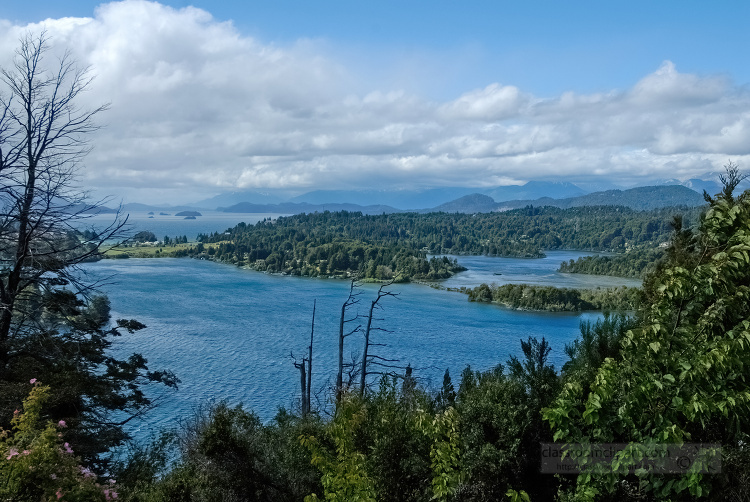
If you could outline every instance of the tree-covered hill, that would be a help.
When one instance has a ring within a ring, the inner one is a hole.
[[[684,211],[686,223],[698,220],[699,209],[661,209],[641,212],[621,207],[542,208],[530,207],[499,213],[464,214],[434,213],[425,214],[411,213],[368,215],[343,211],[304,214],[265,220],[253,225],[242,223],[224,232],[198,236],[201,243],[188,254],[252,267],[259,270],[311,276],[356,274],[364,278],[387,279],[395,278],[436,279],[449,277],[458,267],[440,260],[428,260],[428,255],[463,254],[532,258],[544,256],[543,250],[566,249],[601,251],[624,251],[638,246],[655,247],[668,240],[672,229],[670,222],[674,213]]]

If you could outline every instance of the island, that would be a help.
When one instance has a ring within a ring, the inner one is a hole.
[[[201,212],[195,211],[182,211],[177,213],[176,212],[175,216],[194,217],[202,216]]]

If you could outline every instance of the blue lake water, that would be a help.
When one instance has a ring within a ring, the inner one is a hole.
[[[582,274],[570,274],[556,272],[562,262],[577,259],[578,257],[592,255],[597,253],[584,253],[577,251],[545,251],[546,257],[538,259],[527,259],[474,256],[449,256],[457,259],[459,263],[469,269],[442,282],[445,287],[475,287],[483,283],[500,285],[526,283],[548,286],[584,289],[590,289],[600,287],[617,287],[621,286],[640,287],[642,280]]]
[[[85,270],[93,279],[116,275],[102,290],[111,300],[113,318],[135,318],[149,326],[144,330],[117,338],[113,347],[119,357],[138,351],[148,359],[150,369],[172,369],[182,381],[177,392],[153,388],[150,395],[159,397],[159,406],[133,425],[136,437],[142,439],[164,427],[174,427],[179,419],[189,418],[199,406],[221,399],[243,404],[268,421],[280,407],[293,407],[297,398],[299,378],[289,353],[301,356],[308,346],[313,300],[317,300],[313,374],[314,387],[324,405],[335,374],[339,311],[347,296],[349,283],[341,280],[301,278],[266,274],[201,260],[160,258],[154,259],[105,260],[85,265]],[[393,332],[380,334],[377,341],[388,343],[378,354],[410,363],[425,386],[440,386],[444,370],[449,368],[456,384],[461,371],[468,365],[484,371],[520,353],[520,338],[546,337],[552,344],[551,360],[558,370],[565,361],[563,346],[576,338],[581,320],[596,319],[597,313],[546,313],[514,311],[493,305],[468,302],[465,295],[414,284],[392,285],[397,298],[385,298],[378,325]],[[497,268],[519,275],[526,269],[526,282],[546,283],[555,272],[540,260],[513,260],[483,257],[459,257],[459,261],[475,269],[451,277],[445,285],[471,285]],[[366,304],[375,297],[378,285],[362,285],[360,312],[366,313]],[[347,354],[361,352],[361,335],[348,338]],[[569,259],[582,253],[558,252],[551,260]]]
[[[279,214],[251,213],[226,213],[214,211],[201,211],[202,215],[193,220],[187,220],[183,217],[174,215],[178,210],[168,215],[160,215],[158,210],[151,218],[145,211],[129,212],[127,226],[132,234],[141,231],[152,231],[160,240],[167,236],[171,237],[187,235],[189,241],[195,241],[198,234],[209,234],[213,232],[222,232],[242,222],[253,224],[266,218],[278,218]],[[113,221],[113,214],[101,214],[85,218],[78,223],[81,228],[97,227],[102,228]]]

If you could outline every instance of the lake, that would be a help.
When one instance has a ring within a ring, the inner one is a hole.
[[[189,418],[198,407],[224,398],[232,404],[243,403],[266,421],[274,416],[279,407],[294,407],[299,391],[299,375],[289,354],[302,355],[308,345],[313,304],[316,300],[313,388],[324,406],[335,375],[338,316],[349,289],[348,281],[271,275],[204,260],[161,258],[155,259],[104,260],[85,265],[84,270],[94,279],[116,275],[115,279],[101,288],[111,299],[113,318],[135,318],[148,326],[145,330],[116,339],[112,349],[121,357],[136,351],[148,358],[150,369],[172,369],[182,381],[177,392],[153,388],[151,395],[159,398],[159,406],[132,427],[137,438],[143,439],[162,428],[175,426],[179,418]],[[558,370],[565,361],[564,345],[577,338],[580,321],[597,319],[598,313],[547,313],[514,311],[493,305],[468,302],[466,295],[413,284],[391,285],[398,297],[384,299],[377,324],[391,333],[379,332],[377,341],[389,344],[377,353],[411,364],[422,384],[435,388],[441,384],[444,371],[449,368],[456,384],[465,366],[484,371],[520,353],[520,338],[547,337],[552,346],[551,361]],[[503,270],[515,278],[527,268],[526,282],[549,281],[551,260],[569,259],[582,253],[554,252],[544,265],[541,260],[459,257],[459,261],[476,269],[453,276],[445,285],[471,284],[489,270]],[[359,312],[363,314],[376,293],[378,285],[363,285]],[[348,338],[347,355],[361,352],[361,335]]]
[[[242,222],[249,224],[254,224],[266,218],[276,219],[281,214],[251,213],[229,213],[200,210],[201,215],[191,220],[186,220],[183,216],[174,216],[175,210],[168,215],[160,215],[158,210],[153,216],[144,211],[132,211],[127,214],[128,218],[127,227],[131,234],[141,231],[152,231],[160,241],[166,236],[173,237],[186,235],[189,241],[195,241],[199,234],[209,234],[213,232],[222,232]],[[81,230],[92,227],[101,229],[113,221],[115,215],[109,214],[91,215],[77,222],[77,225]]]

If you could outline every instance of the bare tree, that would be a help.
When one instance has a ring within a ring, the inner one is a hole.
[[[114,337],[146,327],[135,320],[118,319],[111,324],[109,300],[95,291],[99,283],[90,281],[78,265],[100,257],[100,247],[108,241],[121,238],[125,221],[116,214],[106,228],[95,228],[86,221],[104,201],[91,202],[77,183],[80,165],[90,148],[91,135],[99,128],[93,120],[107,105],[87,109],[79,106],[80,99],[93,80],[88,68],[79,67],[69,53],[53,59],[47,35],[24,35],[11,65],[0,70],[0,396],[0,416],[5,416],[19,405],[31,375],[56,389],[45,413],[52,418],[68,422],[67,436],[88,465],[104,465],[107,459],[98,456],[129,437],[121,426],[151,407],[155,402],[143,390],[150,382],[175,387],[179,381],[171,371],[148,371],[147,360],[137,353],[120,360],[108,352]]]
[[[290,354],[293,364],[300,372],[301,400],[301,414],[304,416],[310,413],[311,409],[312,375],[313,346],[314,338],[315,315],[316,307],[316,300],[314,300],[311,328],[310,341],[308,348],[308,357],[303,357],[299,363],[293,353]]]
[[[299,363],[293,353],[289,355],[292,358],[294,367],[298,369],[300,373],[301,402],[300,404],[301,412],[303,416],[308,413],[309,405],[308,398],[307,385],[306,364],[307,358],[303,357]]]
[[[93,204],[87,202],[86,193],[76,188],[75,183],[81,161],[90,150],[89,137],[98,127],[93,120],[97,114],[107,109],[107,104],[86,110],[78,107],[77,100],[93,81],[88,68],[79,68],[69,53],[65,53],[50,67],[46,65],[45,57],[49,53],[48,37],[43,33],[37,36],[29,34],[22,38],[12,66],[0,71],[0,176],[2,189],[0,193],[0,379],[4,373],[11,356],[9,339],[31,319],[24,307],[24,296],[40,292],[52,286],[71,284],[80,289],[87,287],[76,279],[75,266],[95,256],[103,242],[116,236],[125,223],[116,216],[112,224],[84,239],[78,231],[81,219],[89,217]]]
[[[383,298],[390,297],[397,297],[399,293],[394,293],[386,289],[392,285],[393,281],[380,285],[376,298],[371,301],[364,336],[365,338],[361,363],[360,378],[360,396],[364,396],[366,385],[366,381],[367,375],[374,372],[368,372],[368,365],[372,363],[381,366],[397,368],[401,366],[389,365],[398,360],[386,358],[370,353],[370,348],[374,346],[382,346],[385,344],[375,343],[370,336],[373,331],[382,331],[389,332],[384,328],[373,326],[373,320],[383,320],[381,319],[374,319],[373,315],[376,309],[382,309],[380,302]]]
[[[356,279],[351,279],[348,297],[342,305],[340,318],[338,342],[338,368],[336,380],[336,405],[340,403],[343,391],[344,355],[344,346],[345,338],[357,332],[361,329],[361,324],[345,333],[346,325],[359,319],[359,315],[355,313],[354,317],[347,319],[346,316],[349,308],[359,303],[359,299],[360,291],[354,291],[358,284]]]
[[[308,350],[308,359],[307,388],[306,405],[307,403],[307,413],[311,412],[311,399],[312,377],[313,346],[314,336],[315,317],[316,305],[317,300],[315,298],[314,302],[311,325],[310,344]]]

